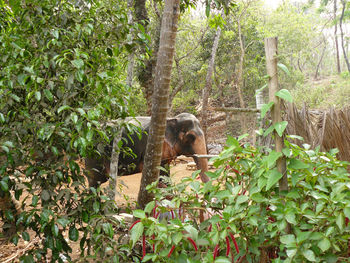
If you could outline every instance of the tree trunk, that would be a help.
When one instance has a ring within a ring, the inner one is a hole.
[[[156,63],[159,46],[160,24],[159,22],[156,28],[155,37],[152,38],[152,54],[148,59],[144,61],[144,66],[141,66],[138,71],[138,79],[141,86],[144,92],[144,96],[147,102],[147,112],[150,116],[151,112],[152,102],[152,97],[154,84],[153,80],[155,67]],[[141,24],[145,28],[145,32],[147,32],[147,28],[149,20],[145,4],[146,4],[146,0],[135,0],[134,9],[135,7],[135,19],[137,23]],[[146,52],[145,47],[140,52],[145,54]]]
[[[221,29],[219,26],[217,29],[212,48],[211,57],[209,62],[207,74],[206,79],[206,84],[204,89],[203,90],[202,98],[203,102],[201,114],[201,122],[206,142],[207,142],[207,133],[208,123],[207,125],[208,119],[207,113],[208,109],[208,105],[209,95],[211,90],[212,84],[212,78],[214,70],[215,60],[217,50],[221,33]]]
[[[128,65],[127,74],[126,84],[130,87],[132,86],[133,82],[133,77],[134,61],[134,57],[135,53],[133,50],[128,56],[128,61],[129,61]],[[132,12],[133,0],[129,0],[127,1],[128,13],[128,24],[131,25],[132,25],[133,21],[133,16]],[[134,31],[131,31],[131,35],[133,32]]]
[[[241,53],[240,54],[240,58],[237,76],[237,85],[236,85],[240,103],[240,108],[245,108],[245,104],[244,102],[242,90],[244,89],[244,78],[243,80],[244,69],[245,49],[243,39],[241,25],[241,18],[238,18],[237,23],[238,31],[238,35],[240,46]],[[246,132],[246,128],[245,115],[241,115],[240,117],[242,130],[242,134]]]
[[[240,105],[241,108],[245,108],[245,105],[242,92],[243,86],[243,77],[244,63],[245,53],[245,49],[243,41],[243,35],[242,37],[240,18],[237,22],[238,31],[238,35],[240,46],[241,53],[240,54],[240,58],[238,71],[237,78],[237,88],[239,97]]]
[[[144,208],[146,204],[152,200],[154,196],[146,191],[146,186],[158,180],[159,176],[159,168],[161,160],[161,153],[164,140],[167,114],[168,108],[168,101],[172,67],[177,29],[179,14],[179,0],[166,0],[165,3],[161,27],[160,40],[155,73],[154,91],[152,105],[152,113],[148,140],[146,150],[146,154],[144,160],[144,164],[141,182],[138,198],[138,203],[141,208]]]
[[[342,13],[340,19],[339,25],[341,33],[341,42],[344,58],[345,61],[347,66],[348,71],[350,72],[350,64],[348,59],[347,54],[345,47],[344,40],[344,35],[342,25],[343,20],[346,6],[346,2],[345,0],[341,0],[342,6]]]
[[[117,130],[114,136],[111,159],[110,162],[110,169],[109,186],[109,190],[108,195],[112,201],[116,199],[118,189],[117,186],[118,166],[120,149],[119,150],[118,144],[121,139],[122,133],[122,128],[121,122],[119,126],[118,124]]]
[[[327,44],[325,38],[324,40],[324,45],[321,56],[318,63],[316,67],[316,71],[315,74],[314,79],[317,80],[319,72],[320,67],[325,54],[325,52],[327,48]]]
[[[278,56],[277,47],[277,37],[273,38],[265,38],[265,49],[266,57],[267,73],[269,76],[269,80],[268,84],[269,90],[269,101],[273,101],[274,104],[271,110],[272,124],[273,125],[282,121],[281,101],[280,98],[275,95],[279,89],[278,85],[277,64],[277,54]],[[282,175],[282,177],[279,181],[279,190],[281,196],[283,191],[284,195],[288,190],[288,180],[286,170],[286,159],[283,155],[278,159],[276,163],[277,169]],[[279,136],[276,131],[274,131],[275,149],[276,152],[282,153],[284,143],[283,142],[284,138]],[[290,231],[290,226],[291,225],[287,224],[286,231],[288,234]]]
[[[339,52],[339,48],[337,34],[337,28],[338,28],[336,15],[337,11],[337,0],[334,0],[334,23],[335,21],[334,30],[335,45],[336,49],[336,59],[337,69],[337,73],[340,73],[341,71],[340,63]]]

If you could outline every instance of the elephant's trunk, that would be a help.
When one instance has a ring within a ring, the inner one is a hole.
[[[204,182],[204,183],[209,181],[209,177],[204,173],[208,171],[208,162],[207,158],[202,158],[194,157],[194,161],[196,162],[197,168],[199,170],[201,170],[200,175],[202,182]],[[197,137],[193,145],[194,154],[195,153],[199,155],[205,155],[207,154],[206,145],[205,139],[203,135],[201,136],[197,136]]]

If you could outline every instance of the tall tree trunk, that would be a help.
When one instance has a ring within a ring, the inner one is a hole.
[[[141,182],[138,198],[138,205],[142,208],[155,197],[152,194],[147,192],[146,186],[158,180],[159,176],[159,168],[161,160],[161,152],[164,139],[168,106],[168,101],[172,67],[177,29],[179,14],[179,0],[166,0],[165,3],[161,27],[159,50],[157,60],[155,74],[154,91],[152,105],[152,113],[148,140],[146,150],[146,154],[144,160],[144,164]]]
[[[237,88],[239,97],[240,105],[241,108],[245,108],[245,105],[242,92],[243,86],[243,77],[244,65],[245,53],[245,49],[243,41],[243,38],[241,30],[241,23],[239,18],[237,22],[238,31],[238,35],[240,46],[241,53],[240,54],[240,58],[238,71],[237,76]]]
[[[127,75],[126,84],[131,87],[133,83],[134,61],[135,52],[133,50],[128,56],[128,60],[129,62],[127,71]],[[132,25],[133,21],[133,11],[132,13],[133,0],[129,0],[127,1],[128,13],[128,24],[131,25]],[[131,30],[131,34],[133,33]]]
[[[337,34],[337,28],[338,28],[336,15],[337,11],[337,0],[334,0],[334,24],[335,22],[334,29],[335,46],[336,48],[336,56],[337,72],[340,73],[341,71],[340,63],[339,52],[339,48]]]
[[[147,112],[150,116],[151,112],[152,102],[152,97],[154,85],[154,73],[157,59],[157,55],[159,47],[160,23],[160,19],[156,28],[155,37],[152,38],[152,45],[151,43],[152,54],[148,59],[144,61],[144,66],[138,70],[138,79],[141,86],[144,92],[144,95],[147,102]],[[135,0],[134,9],[135,7],[135,19],[137,23],[141,24],[145,28],[145,32],[148,32],[147,27],[149,23],[149,20],[146,7],[146,0]],[[144,47],[141,53],[145,54],[146,50]]]
[[[344,40],[344,35],[342,25],[343,20],[346,6],[346,0],[341,0],[342,6],[342,11],[339,24],[340,29],[341,33],[341,42],[344,58],[345,61],[347,66],[348,71],[350,72],[350,64],[348,59],[347,54],[345,47]]]
[[[245,108],[245,102],[244,104],[243,94],[242,90],[244,89],[244,81],[243,77],[244,73],[244,68],[245,50],[242,33],[241,22],[241,17],[237,19],[238,35],[239,40],[241,53],[240,54],[240,58],[237,76],[237,85],[236,85],[238,93],[241,108]],[[246,133],[246,128],[245,115],[241,113],[240,119],[241,121],[242,133]]]
[[[327,48],[327,45],[325,37],[324,39],[324,45],[321,56],[317,65],[316,68],[314,79],[317,80],[319,72],[320,67],[325,54],[325,52]]]
[[[206,84],[204,89],[203,90],[202,98],[203,102],[201,114],[201,121],[203,132],[204,132],[205,140],[207,143],[207,138],[208,118],[208,104],[209,96],[212,86],[212,78],[214,70],[215,60],[217,50],[221,33],[221,29],[219,26],[217,29],[212,48],[211,57],[209,62],[208,69],[206,77]]]

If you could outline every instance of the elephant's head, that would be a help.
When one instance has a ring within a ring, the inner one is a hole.
[[[194,154],[204,155],[207,154],[206,145],[204,134],[201,128],[198,119],[194,115],[187,113],[182,113],[173,118],[167,119],[166,131],[166,135],[165,133],[166,140],[170,142],[173,148],[177,155],[182,155],[191,156]],[[205,182],[209,181],[209,179],[205,172],[208,171],[208,162],[207,158],[201,158],[193,157],[197,165],[197,169],[201,170],[200,176],[202,181]]]

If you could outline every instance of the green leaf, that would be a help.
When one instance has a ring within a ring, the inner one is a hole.
[[[350,219],[350,207],[345,207],[344,209],[344,213],[346,217]]]
[[[146,206],[144,210],[144,212],[150,214],[153,209],[155,206],[155,201],[150,201],[152,202],[149,202]]]
[[[190,225],[188,225],[184,227],[185,229],[189,234],[192,239],[195,240],[198,238],[198,230],[192,226]]]
[[[40,101],[41,99],[41,92],[40,91],[36,91],[35,93],[35,97],[37,101]]]
[[[274,102],[272,101],[266,104],[263,104],[261,110],[261,118],[264,118],[267,112],[271,109],[274,104]]]
[[[28,76],[25,74],[21,74],[17,76],[17,80],[20,85],[25,85],[26,79]]]
[[[306,259],[313,262],[316,262],[315,254],[314,253],[312,250],[308,249],[308,250],[303,251],[303,254]]]
[[[281,152],[277,152],[273,150],[273,151],[270,152],[269,155],[264,157],[263,160],[264,163],[267,164],[268,169],[269,168],[273,168],[271,167],[275,166],[276,162],[282,155],[282,153]]]
[[[296,225],[297,223],[295,216],[295,214],[293,212],[289,212],[285,215],[285,219],[291,224]]]
[[[325,238],[321,240],[318,244],[318,247],[324,252],[328,250],[331,246],[331,244],[328,238],[325,237]]]
[[[69,231],[69,239],[73,241],[77,241],[79,237],[79,232],[74,226],[70,228]]]
[[[146,218],[146,216],[145,211],[138,209],[136,210],[134,210],[133,213],[134,217],[144,219],[142,218]]]
[[[34,255],[27,255],[22,258],[21,259],[21,263],[33,263],[35,262],[33,256]]]
[[[221,257],[217,257],[214,262],[215,263],[231,263],[231,259],[230,261],[227,257],[219,256]]]
[[[2,191],[7,192],[8,192],[8,185],[6,181],[2,180],[0,182],[0,186],[2,190]]]
[[[100,203],[97,201],[96,200],[93,204],[93,209],[95,213],[98,213],[100,209]]]
[[[109,223],[105,223],[103,224],[102,225],[103,229],[106,234],[111,238],[113,238],[114,232],[112,225]]]
[[[182,240],[183,236],[184,235],[180,232],[176,232],[176,233],[172,235],[172,239],[175,245],[176,245]]]
[[[255,96],[260,93],[267,87],[268,87],[268,84],[264,84],[263,86],[255,91]]]
[[[43,91],[46,98],[51,102],[53,101],[53,95],[50,90],[46,89]]]
[[[293,98],[290,92],[286,89],[283,89],[279,90],[279,91],[275,93],[275,96],[279,97],[289,102],[293,102]]]
[[[144,229],[144,227],[142,223],[143,222],[138,222],[136,225],[135,224],[131,230],[131,235],[132,245],[133,247],[140,238],[143,233]]]
[[[58,114],[65,110],[71,109],[71,107],[67,105],[64,105],[60,107],[57,111]]]
[[[30,241],[30,235],[26,232],[22,232],[22,236],[23,240],[28,241]]]
[[[265,131],[263,135],[264,137],[271,133],[274,129],[274,125],[270,125]]]
[[[3,114],[1,112],[0,115],[0,121],[1,123],[5,123],[5,118]]]
[[[34,208],[37,204],[39,199],[38,196],[36,196],[36,195],[32,197],[32,206],[34,206]]]
[[[334,233],[335,231],[335,227],[331,226],[329,227],[328,227],[325,233],[325,234],[327,237]]]
[[[59,228],[58,228],[57,224],[53,224],[51,230],[52,228],[52,232],[55,237],[57,237],[59,232]]]
[[[305,162],[298,160],[300,159],[292,158],[294,159],[290,159],[288,166],[288,168],[293,169],[305,169],[309,168],[309,165],[304,163]]]
[[[249,197],[245,195],[241,195],[237,197],[236,205],[238,205],[247,201],[248,201]]]
[[[70,62],[74,65],[73,66],[79,69],[83,67],[84,65],[84,61],[81,59],[77,59]]]
[[[344,227],[344,215],[341,213],[340,212],[336,219],[336,223],[340,230],[343,231]]]
[[[297,251],[297,249],[293,249],[295,248],[291,249],[287,249],[286,253],[287,253],[288,258],[292,258],[296,255]]]
[[[49,191],[44,189],[41,194],[41,197],[43,201],[48,201],[50,199],[50,195]]]
[[[17,102],[19,102],[17,103],[21,102],[21,98],[19,97],[15,94],[11,93],[10,95],[12,99],[13,99]]]
[[[282,63],[278,63],[277,66],[282,70],[289,76],[290,76],[290,72],[287,67],[283,64]]]
[[[66,227],[69,222],[69,220],[65,218],[59,218],[55,221],[63,227]]]
[[[283,122],[279,122],[274,124],[274,128],[279,136],[282,137],[283,133],[286,128],[288,124],[288,122],[286,121],[281,121]]]
[[[273,186],[281,179],[283,175],[278,171],[276,170],[278,169],[272,169],[274,170],[269,170],[267,173],[268,177],[266,187],[267,192],[272,186]]]
[[[206,8],[205,12],[207,17],[209,17],[210,13],[210,4],[211,0],[207,0],[206,3]]]
[[[280,239],[281,243],[282,243],[288,246],[292,246],[296,245],[296,240],[294,235],[290,234],[286,235],[284,235],[280,237]]]

